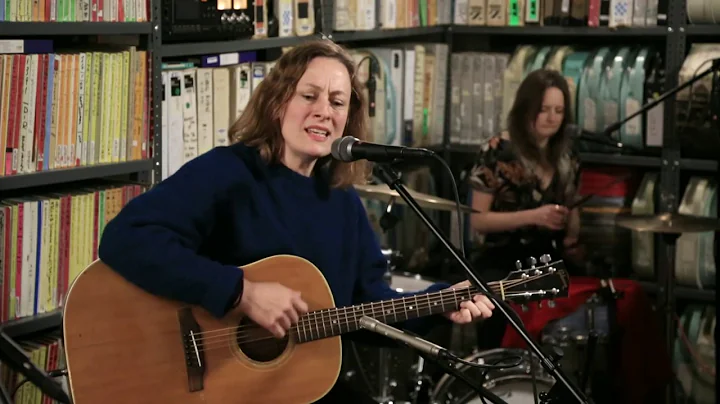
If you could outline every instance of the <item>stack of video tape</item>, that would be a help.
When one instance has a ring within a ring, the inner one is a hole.
[[[720,1],[714,0],[686,0],[686,8],[688,24],[695,25],[699,25],[720,24]]]
[[[704,77],[690,87],[680,91],[676,96],[676,129],[680,140],[683,156],[690,158],[716,159],[720,152],[720,127],[716,116],[720,116],[720,75],[717,71]],[[692,43],[679,73],[678,84],[683,84],[711,69],[713,59],[720,59],[720,43]]]
[[[625,27],[646,27],[666,24],[667,18],[666,12],[669,0],[456,0],[453,20],[455,24],[474,26],[522,26],[531,25],[554,26]],[[704,0],[710,2],[717,0]]]
[[[625,118],[662,93],[664,80],[664,62],[660,51],[648,46],[625,46],[592,48],[570,45],[547,46],[519,45],[512,55],[497,53],[471,52],[453,53],[451,64],[451,142],[463,144],[484,144],[490,137],[499,133],[507,128],[507,117],[520,83],[532,71],[543,68],[559,71],[566,79],[570,90],[572,111],[579,126],[588,131],[600,132],[608,126]],[[638,148],[657,148],[662,146],[663,107],[659,106],[633,119],[612,135],[619,141]],[[584,143],[579,146],[579,151],[594,152],[612,152],[617,151],[595,143]]]

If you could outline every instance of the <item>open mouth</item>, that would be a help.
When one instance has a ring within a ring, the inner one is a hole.
[[[305,130],[309,135],[309,136],[315,140],[322,141],[326,140],[329,136],[330,135],[329,131],[324,130],[316,128],[309,128]]]

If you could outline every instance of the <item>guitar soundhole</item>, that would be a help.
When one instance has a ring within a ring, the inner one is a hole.
[[[271,333],[258,325],[245,316],[241,321],[237,329],[236,339],[239,349],[249,358],[254,361],[261,362],[269,362],[279,357],[285,350],[288,344],[288,340],[287,336],[282,339],[278,339]]]

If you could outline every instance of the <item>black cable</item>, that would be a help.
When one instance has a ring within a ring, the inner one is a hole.
[[[485,369],[485,371],[491,370],[495,370],[508,368],[515,367],[519,366],[523,360],[522,356],[518,355],[510,355],[503,358],[499,359],[492,364],[488,364],[472,362],[466,360],[457,356],[449,351],[446,351],[445,358],[449,360],[461,363],[468,366],[473,367]],[[508,364],[500,365],[500,363],[508,360],[511,358],[517,358],[515,362]]]
[[[432,156],[441,163],[448,173],[451,181],[455,199],[458,218],[458,231],[463,235],[462,228],[460,201],[458,188],[452,171],[446,161],[436,154]],[[450,359],[464,364],[470,366],[488,369],[499,369],[518,366],[522,361],[522,356],[513,366],[505,365],[501,366],[496,364],[507,358],[496,361],[494,365],[487,365],[469,362],[450,353]],[[506,312],[518,323],[524,326],[523,322],[514,310],[502,300],[494,299],[499,304],[504,304],[506,307]],[[532,377],[532,383],[535,403],[537,404],[538,400],[537,391],[537,383],[534,372],[533,363],[533,353],[529,352],[530,356]],[[464,243],[461,237],[460,247],[462,256],[466,258],[465,254]],[[482,396],[480,396],[483,403],[487,404]],[[518,357],[516,354],[509,357]]]
[[[67,369],[56,369],[48,372],[48,376],[52,378],[54,378],[64,376],[68,374]],[[14,402],[15,396],[18,392],[19,390],[24,384],[29,382],[30,380],[26,378],[27,379],[23,379],[12,391],[11,396]]]
[[[457,184],[452,171],[447,162],[438,155],[433,153],[433,157],[441,163],[446,170],[448,174],[452,184],[452,188],[454,193],[454,197],[456,204],[457,221],[458,229],[458,233],[462,235],[463,231],[461,213],[461,206]],[[460,251],[463,258],[467,258],[466,256],[464,244],[463,237],[460,237]]]

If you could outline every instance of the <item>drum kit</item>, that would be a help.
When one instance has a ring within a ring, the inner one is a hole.
[[[381,404],[397,403],[402,404],[473,404],[482,402],[475,392],[451,375],[445,374],[437,378],[427,370],[428,365],[421,356],[407,348],[392,348],[358,347],[351,341],[350,361],[345,361],[342,378],[365,390]],[[569,376],[585,390],[588,383],[588,374],[599,371],[609,371],[608,350],[614,312],[614,300],[621,296],[613,291],[612,282],[602,281],[603,288],[574,313],[547,325],[542,334],[542,345],[550,349],[561,348],[560,364]],[[459,364],[455,368],[473,380],[482,381],[483,386],[509,404],[533,404],[541,391],[547,392],[556,381],[539,363],[537,356],[526,350],[498,348],[482,351],[472,348],[464,359],[469,362],[491,364],[512,356],[523,358],[515,367],[485,369]],[[696,232],[720,230],[720,222],[716,219],[674,214],[617,217],[616,225],[633,230],[678,235],[684,232]],[[391,249],[382,249],[388,265],[385,279],[393,289],[399,292],[410,292],[423,290],[437,281],[403,270],[402,253]],[[384,185],[355,186],[360,196],[392,203],[403,203],[398,194]],[[456,212],[458,207],[455,202],[410,190],[411,194],[423,208]],[[477,212],[461,203],[460,210],[465,213]],[[448,342],[432,341],[455,350]]]

